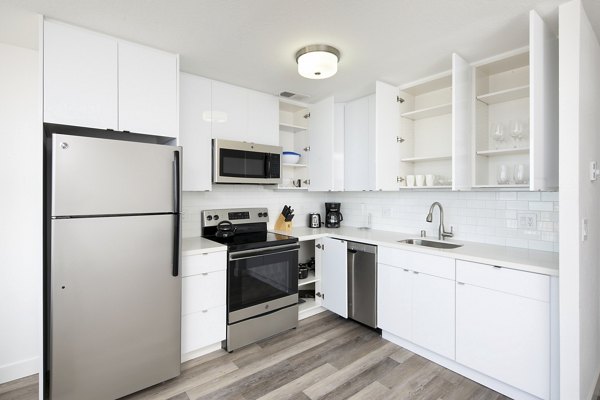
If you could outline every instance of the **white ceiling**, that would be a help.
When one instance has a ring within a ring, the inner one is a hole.
[[[181,70],[273,94],[286,90],[312,96],[310,102],[334,94],[337,101],[345,101],[373,92],[375,79],[398,85],[451,69],[451,52],[456,52],[468,60],[474,61],[528,44],[528,11],[533,8],[557,30],[557,6],[566,0],[125,0],[0,0],[2,7],[18,8],[15,18],[22,18],[25,10],[180,54]],[[315,43],[331,44],[341,51],[338,75],[320,82],[306,79],[297,75],[294,54],[301,47]],[[600,17],[600,0],[585,0],[591,18]],[[8,17],[6,11],[0,20],[0,28]],[[31,47],[31,40],[20,39]]]

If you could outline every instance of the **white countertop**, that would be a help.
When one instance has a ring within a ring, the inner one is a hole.
[[[190,238],[184,238],[182,241],[182,256],[188,256],[206,253],[222,251],[226,251],[228,246],[200,237],[194,237]]]
[[[530,272],[554,276],[559,276],[559,253],[494,245],[456,240],[447,240],[447,242],[457,242],[465,245],[455,249],[439,249],[399,243],[397,241],[410,238],[418,238],[418,235],[369,229],[363,229],[352,227],[328,228],[318,228],[298,227],[289,232],[273,230],[270,231],[298,237],[300,241],[312,240],[327,236],[350,241],[354,241],[430,254],[515,269]]]

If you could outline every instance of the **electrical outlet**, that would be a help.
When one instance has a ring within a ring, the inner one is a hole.
[[[600,176],[600,170],[598,169],[598,165],[596,161],[591,161],[590,164],[590,181],[596,181]]]
[[[581,241],[587,241],[588,237],[588,220],[584,218],[582,221],[581,230]]]
[[[518,213],[518,227],[521,229],[526,229],[533,230],[537,229],[537,214],[533,213]]]

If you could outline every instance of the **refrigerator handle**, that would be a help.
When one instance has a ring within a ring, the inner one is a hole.
[[[355,272],[355,268],[357,251],[354,249],[348,249],[348,277],[349,283],[348,281],[349,290],[348,297],[350,301],[351,310],[347,310],[353,318],[355,315],[355,300],[356,286],[355,277],[356,279]]]
[[[174,183],[173,188],[174,192],[175,212],[173,252],[173,267],[172,274],[175,278],[179,275],[180,253],[180,232],[181,228],[180,225],[181,217],[180,210],[181,206],[180,169],[180,153],[177,149],[174,153]]]

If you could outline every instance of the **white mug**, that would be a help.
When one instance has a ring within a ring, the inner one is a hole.
[[[426,185],[429,186],[434,186],[435,184],[436,176],[431,174],[427,174],[429,175],[426,175]]]
[[[419,186],[424,186],[425,182],[425,176],[420,174],[415,176],[416,185]]]
[[[407,175],[406,178],[406,184],[408,187],[412,187],[415,186],[415,176],[413,175]]]

